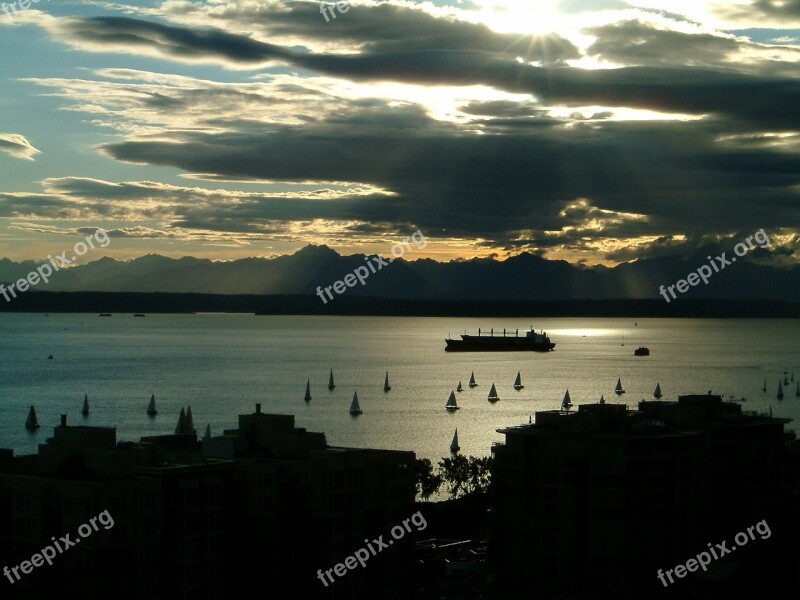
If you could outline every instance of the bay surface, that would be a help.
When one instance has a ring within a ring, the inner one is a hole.
[[[85,314],[5,314],[0,314],[0,447],[13,448],[17,454],[34,453],[66,412],[71,425],[115,426],[120,441],[173,432],[182,406],[191,406],[199,435],[209,423],[214,434],[236,427],[238,414],[253,412],[256,401],[268,412],[296,415],[296,426],[325,432],[330,445],[412,450],[434,460],[449,455],[449,443],[457,426],[463,454],[489,455],[492,442],[504,440],[497,428],[527,423],[534,412],[558,408],[567,388],[575,405],[597,401],[602,393],[607,401],[627,403],[632,409],[640,399],[650,399],[657,382],[669,401],[681,394],[708,392],[745,399],[744,411],[773,411],[773,415],[800,420],[800,399],[794,396],[800,372],[800,320],[631,319],[563,318],[499,319],[282,316],[212,314],[97,317]],[[464,331],[529,329],[544,329],[557,345],[553,353],[445,353],[444,338]],[[466,390],[457,396],[462,409],[451,415],[443,409],[448,396],[461,380]],[[35,404],[42,429],[30,434],[23,428],[29,405]],[[777,383],[785,371],[796,373],[783,401],[776,400]],[[354,419],[347,410],[356,389],[364,414]],[[144,413],[151,394],[155,393],[160,414],[152,420]],[[502,400],[491,405],[486,398],[493,381]],[[633,357],[633,350],[641,344],[650,347],[651,357]],[[89,395],[91,414],[85,419],[80,413],[85,392]],[[517,393],[511,385],[520,370],[525,388]],[[628,393],[618,398],[613,392],[618,376]],[[336,390],[327,390],[329,368],[334,368]],[[473,369],[480,387],[470,390],[466,384]],[[308,404],[302,399],[309,378],[313,399]],[[383,379],[388,369],[392,390],[384,394]],[[766,377],[768,392],[761,391]]]

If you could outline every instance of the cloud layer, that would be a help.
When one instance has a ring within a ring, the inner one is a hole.
[[[415,227],[462,254],[531,252],[574,261],[617,263],[722,239],[757,226],[784,232],[787,242],[797,233],[800,195],[800,46],[760,42],[700,20],[662,11],[635,9],[622,2],[556,2],[552,8],[563,16],[563,30],[514,31],[489,26],[503,4],[477,2],[471,9],[394,1],[353,3],[350,11],[327,23],[315,2],[270,1],[193,4],[171,1],[149,8],[130,6],[112,15],[55,17],[32,11],[21,17],[83,56],[103,52],[111,65],[61,77],[28,77],[24,82],[57,98],[63,110],[91,116],[93,127],[115,136],[95,144],[97,153],[133,169],[168,169],[196,185],[177,185],[144,177],[115,182],[102,175],[42,176],[40,193],[0,190],[0,217],[26,230],[55,221],[121,220],[117,235],[129,238],[226,244],[243,247],[270,241],[346,244],[374,243]],[[708,13],[757,22],[761,15],[799,17],[800,3],[759,0],[751,5],[709,5]],[[30,160],[37,151],[19,134],[0,134],[0,150]],[[156,59],[163,70],[130,68],[130,57]]]

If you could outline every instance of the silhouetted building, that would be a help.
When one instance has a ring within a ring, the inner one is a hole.
[[[107,510],[114,526],[99,529],[42,566],[3,584],[9,598],[69,597],[83,599],[219,599],[254,593],[315,598],[406,598],[411,583],[413,540],[396,544],[325,586],[318,577],[318,571],[331,569],[378,536],[389,539],[389,531],[414,513],[413,452],[328,447],[324,434],[294,427],[294,416],[261,414],[259,406],[255,414],[240,416],[239,428],[199,443],[195,432],[142,438],[140,443],[117,443],[114,428],[66,426],[66,417],[37,455],[14,457],[10,451],[0,451],[0,566],[16,567],[67,533],[76,540],[78,528]]]
[[[116,429],[97,427],[68,427],[64,416],[48,443],[40,445],[37,456],[24,456],[0,462],[0,543],[3,566],[15,567],[67,535],[78,542],[58,553],[51,561],[22,576],[7,588],[16,598],[43,598],[49,595],[87,599],[112,597],[146,599],[160,597],[183,598],[223,598],[224,518],[233,510],[231,498],[225,507],[223,491],[233,486],[233,466],[230,462],[202,458],[199,454],[192,460],[176,461],[151,444],[116,443]],[[84,538],[78,530],[106,511],[111,525],[100,525]],[[214,545],[198,544],[199,539],[214,541]]]
[[[380,535],[390,540],[389,531],[414,513],[414,452],[329,447],[324,434],[295,427],[293,416],[263,414],[258,404],[255,414],[239,416],[239,429],[225,431],[223,436],[203,441],[203,451],[206,456],[234,457],[237,476],[237,513],[243,526],[238,542],[243,559],[238,579],[242,589],[252,589],[267,577],[273,592],[315,598],[406,598],[409,591],[413,541],[400,542],[370,558],[366,567],[359,566],[325,586],[318,577],[318,570],[327,571]]]
[[[797,488],[789,458],[793,437],[783,432],[788,419],[774,419],[767,415],[743,412],[739,404],[723,402],[720,396],[681,396],[677,402],[641,402],[637,411],[628,411],[625,405],[603,404],[581,405],[577,412],[552,411],[537,412],[535,424],[504,429],[506,443],[494,445],[493,494],[490,535],[490,563],[502,590],[526,588],[544,599],[570,591],[586,597],[651,597],[666,591],[656,575],[659,569],[670,569],[708,548],[708,544],[730,539],[744,529],[766,519],[771,530],[771,539],[751,541],[750,555],[740,552],[736,559],[771,557],[775,568],[760,575],[773,581],[778,564],[795,567],[796,521],[788,509],[788,500]],[[705,589],[702,578],[678,580],[668,591],[676,593]],[[730,563],[721,558],[703,575],[722,575]],[[706,592],[713,594],[713,583]]]

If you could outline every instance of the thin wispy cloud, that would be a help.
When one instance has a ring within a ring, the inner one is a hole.
[[[4,152],[12,157],[20,159],[33,161],[36,154],[41,153],[23,135],[14,133],[0,133],[0,151]]]

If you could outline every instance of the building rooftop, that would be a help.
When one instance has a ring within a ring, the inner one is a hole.
[[[499,433],[520,435],[541,433],[547,431],[576,434],[610,434],[634,436],[659,436],[683,434],[722,427],[741,425],[785,425],[793,420],[784,418],[774,418],[768,413],[760,413],[753,411],[742,411],[741,405],[735,402],[725,402],[720,395],[709,394],[702,395],[689,395],[679,396],[677,401],[640,401],[636,410],[630,410],[626,404],[597,403],[580,405],[577,411],[553,410],[535,412],[534,423],[497,429]]]

